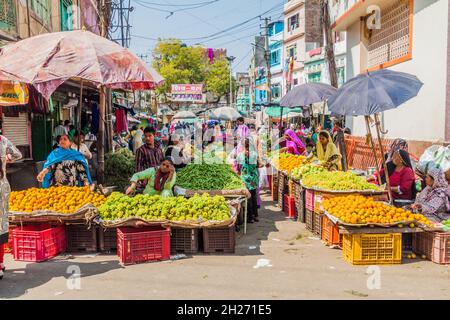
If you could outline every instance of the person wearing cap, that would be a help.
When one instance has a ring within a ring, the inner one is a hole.
[[[127,188],[126,193],[127,195],[131,194],[136,190],[137,184],[140,181],[147,180],[148,182],[143,192],[144,194],[151,195],[159,195],[163,197],[173,197],[173,188],[175,184],[176,180],[176,174],[174,165],[172,157],[166,157],[157,168],[153,167],[140,172],[135,173],[130,180],[131,182],[131,186]]]

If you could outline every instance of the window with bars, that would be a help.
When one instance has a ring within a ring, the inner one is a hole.
[[[31,3],[31,8],[38,17],[42,19],[42,20],[45,25],[50,25],[51,10],[50,5],[50,0],[32,0]]]
[[[397,60],[406,56],[411,53],[410,50],[410,13],[411,9],[409,0],[398,0],[391,6],[381,11],[381,28],[371,30],[368,47],[368,69],[375,67]]]
[[[4,0],[0,1],[0,30],[8,30],[6,31],[14,30],[16,27],[16,15],[15,4],[13,0]]]

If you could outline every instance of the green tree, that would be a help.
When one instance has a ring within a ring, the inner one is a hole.
[[[195,47],[190,47],[185,45],[178,39],[159,40],[153,52],[154,59],[153,64],[154,68],[163,76],[165,80],[163,85],[157,89],[158,94],[165,94],[170,93],[171,87],[172,84],[195,83],[204,83],[205,67],[205,62],[201,48]]]
[[[230,72],[228,60],[222,59],[220,60],[215,60],[212,64],[208,66],[205,79],[205,83],[207,91],[211,93],[219,101],[222,96],[229,94],[230,86],[229,82],[230,80]],[[233,80],[233,89],[234,91],[235,84]]]
[[[187,46],[177,39],[167,39],[158,41],[153,51],[153,66],[164,78],[164,84],[156,90],[157,94],[166,97],[170,92],[172,84],[197,84],[201,83],[205,84],[205,89],[215,97],[219,101],[222,96],[229,93],[229,65],[226,59],[217,59],[210,65],[209,60],[205,55],[203,49],[199,47],[193,47]]]

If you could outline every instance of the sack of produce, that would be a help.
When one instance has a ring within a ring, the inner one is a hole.
[[[119,151],[112,153],[107,154],[105,157],[105,170],[106,186],[116,186],[118,190],[123,191],[129,185],[129,181],[130,177],[134,174],[135,168],[135,159],[133,154],[130,150],[126,149],[120,149]]]
[[[445,147],[440,145],[433,145],[427,148],[420,158],[417,165],[417,169],[422,175],[426,175],[430,167],[434,167],[441,168],[445,172],[450,170],[450,146]]]

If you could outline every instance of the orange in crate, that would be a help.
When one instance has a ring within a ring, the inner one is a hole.
[[[339,229],[338,225],[333,223],[325,214],[322,219],[322,237],[321,235],[322,240],[324,240],[327,245],[334,245],[341,246],[341,238],[339,233]]]

